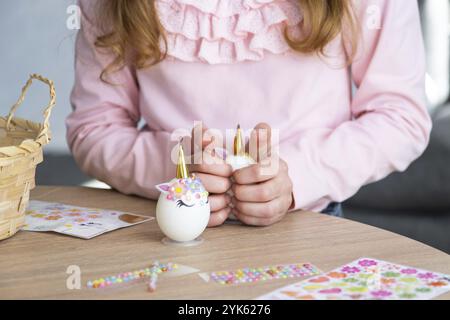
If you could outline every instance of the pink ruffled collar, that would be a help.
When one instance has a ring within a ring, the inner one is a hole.
[[[285,53],[290,49],[284,38],[284,28],[294,34],[298,33],[298,24],[303,20],[297,1],[291,0],[157,0],[156,3],[159,17],[162,25],[165,29],[168,47],[167,52],[170,57],[188,62],[205,62],[211,64],[227,64],[245,61],[258,61],[263,59],[266,52],[277,54]]]

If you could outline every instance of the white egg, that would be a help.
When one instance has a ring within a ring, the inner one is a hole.
[[[158,200],[156,208],[156,216],[157,222],[162,232],[170,239],[179,242],[187,242],[192,241],[201,235],[206,228],[210,217],[210,206],[209,201],[205,203],[205,201],[193,201],[186,203],[179,200],[168,199],[168,192],[162,192]],[[168,185],[174,183],[178,179],[173,179]]]
[[[251,157],[247,155],[243,156],[227,155],[226,160],[227,163],[232,167],[233,171],[233,172],[240,169],[247,167],[256,163]],[[236,216],[232,213],[230,213],[228,219],[229,220],[235,221],[237,220]],[[230,189],[229,195],[233,197],[233,194]]]
[[[226,162],[232,167],[234,171],[247,167],[256,163],[251,157],[246,155],[242,156],[228,155],[226,158]]]

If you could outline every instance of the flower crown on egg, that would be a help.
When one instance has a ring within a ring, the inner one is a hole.
[[[208,193],[204,187],[200,179],[193,174],[191,177],[183,179],[177,179],[170,182],[157,185],[156,188],[162,193],[166,194],[166,199],[172,201],[177,202],[177,206],[180,207],[184,206],[189,207],[193,207],[197,202],[203,205],[208,203]]]

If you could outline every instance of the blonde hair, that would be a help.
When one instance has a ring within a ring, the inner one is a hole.
[[[104,26],[105,34],[98,37],[95,44],[97,48],[107,49],[114,55],[114,59],[103,71],[100,77],[104,81],[106,75],[120,69],[128,62],[138,69],[146,68],[162,61],[166,56],[166,50],[161,48],[160,43],[162,39],[165,48],[167,48],[167,44],[162,26],[159,20],[154,0],[104,0],[99,2],[97,18],[99,23]],[[354,52],[357,44],[356,25],[350,0],[298,0],[303,13],[304,19],[300,26],[303,36],[299,39],[293,39],[285,29],[286,42],[294,50],[301,53],[316,53],[324,55],[324,51],[327,45],[341,33],[345,42]],[[351,53],[348,60],[350,64]]]

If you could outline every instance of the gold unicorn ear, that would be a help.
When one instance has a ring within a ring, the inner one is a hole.
[[[183,139],[180,140],[179,144],[178,161],[176,171],[176,178],[179,179],[185,179],[189,178],[189,173],[186,165],[183,147],[182,148],[182,143]]]

